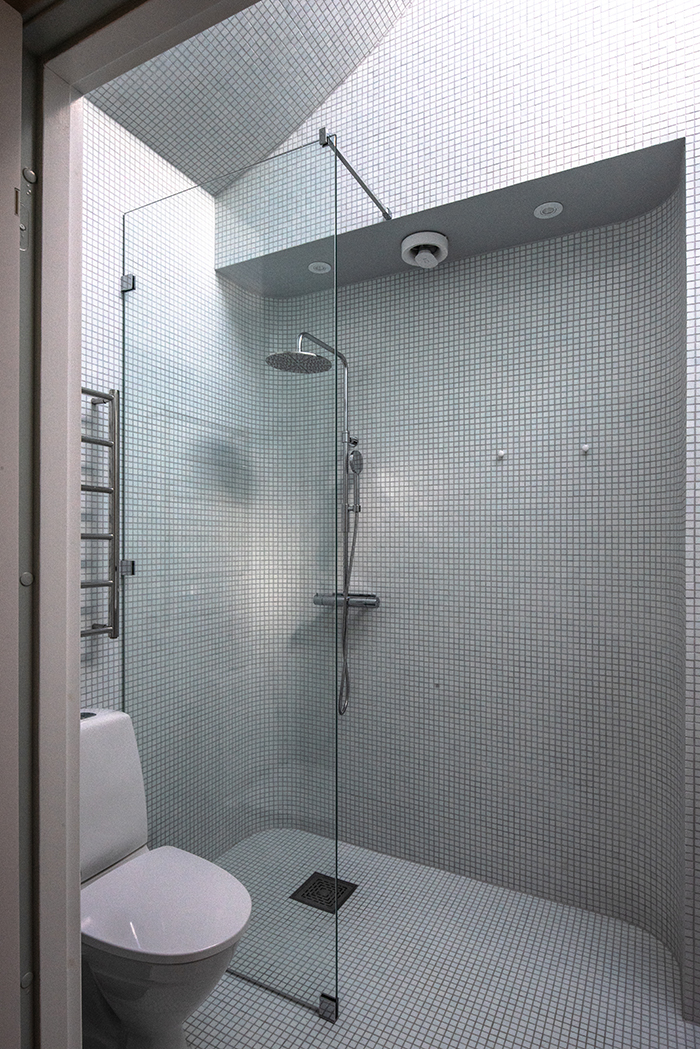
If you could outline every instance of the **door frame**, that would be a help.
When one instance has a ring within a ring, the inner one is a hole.
[[[80,398],[81,343],[82,120],[81,95],[253,4],[253,0],[148,0],[43,62],[38,119],[41,143],[38,177],[39,213],[36,366],[37,579],[35,690],[35,907],[39,987],[36,1017],[36,1044],[47,1049],[74,1049],[81,1044],[79,823]],[[1,0],[0,16],[8,6]]]
[[[21,173],[22,27],[19,13],[0,0],[0,185],[0,315],[3,319],[0,346],[0,547],[0,709],[2,721],[0,736],[0,840],[3,846],[0,867],[0,939],[4,959],[0,971],[0,1015],[2,1019],[2,1037],[8,1045],[21,1046],[21,952],[20,935],[21,889],[20,816],[22,771],[20,765],[20,615],[21,595],[20,576],[20,430],[20,310],[19,193]]]

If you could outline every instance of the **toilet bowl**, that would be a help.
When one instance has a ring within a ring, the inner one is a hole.
[[[147,828],[143,781],[131,719],[124,713],[109,711],[86,711],[81,718],[81,924],[84,962],[99,992],[113,1015],[109,1035],[105,1023],[97,1043],[121,1049],[187,1049],[181,1023],[210,993],[226,969],[250,918],[251,900],[244,886],[225,870],[190,853],[167,845],[150,851],[146,845]],[[100,1027],[100,1015],[93,1002],[93,1015],[86,1016],[86,1029]]]

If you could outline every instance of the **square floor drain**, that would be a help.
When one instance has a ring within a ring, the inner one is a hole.
[[[315,872],[289,897],[293,899],[328,913],[334,913],[336,905],[336,885],[337,887],[337,903],[338,909],[348,899],[358,886],[347,881],[337,880],[330,876]]]

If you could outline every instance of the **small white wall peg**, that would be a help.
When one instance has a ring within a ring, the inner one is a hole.
[[[581,445],[581,451],[585,456],[590,450],[590,445],[585,443]]]
[[[497,453],[497,457],[499,461],[504,459],[506,455],[506,451],[503,449],[499,449]]]

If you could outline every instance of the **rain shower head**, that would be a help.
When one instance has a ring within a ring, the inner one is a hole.
[[[267,357],[266,361],[270,366],[282,371],[303,374],[319,373],[331,370],[332,362],[327,358],[312,352],[298,350],[293,352],[288,351],[280,354],[273,354]]]

